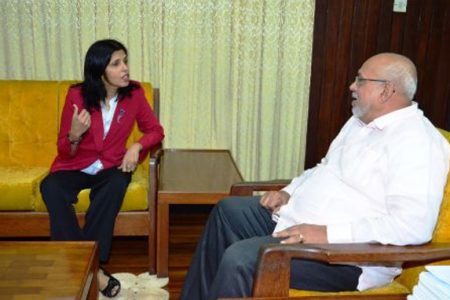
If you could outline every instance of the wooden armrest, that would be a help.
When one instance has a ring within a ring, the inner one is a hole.
[[[381,265],[388,266],[400,266],[404,263],[409,262],[421,262],[426,263],[450,258],[450,243],[430,243],[425,245],[415,246],[397,246],[374,244],[291,244],[287,245],[277,244],[271,244],[263,246],[260,251],[260,255],[253,290],[253,296],[258,297],[287,297],[289,288],[290,268],[291,259],[295,258],[316,260],[333,264]]]
[[[260,191],[277,191],[283,188],[290,183],[290,180],[285,180],[284,179],[280,180],[263,181],[257,182],[245,182],[237,183],[233,184],[230,190],[230,195],[235,196],[249,196],[253,195],[253,192]]]
[[[158,143],[157,145],[153,146],[150,150],[149,154],[150,164],[152,164],[152,161],[157,164],[159,164],[160,159],[163,153],[162,143]]]
[[[148,248],[149,266],[149,270],[150,274],[156,273],[156,245],[155,241],[156,231],[156,204],[159,182],[159,166],[161,157],[163,153],[162,144],[161,142],[153,147],[150,151],[149,156],[149,166],[148,170],[149,174],[148,179],[148,183],[149,189],[147,194],[148,208],[148,218],[149,222],[148,235]]]
[[[163,154],[162,143],[158,143],[158,144],[154,146],[150,149],[149,156],[149,166],[148,170],[149,174],[148,179],[149,187],[148,202],[149,200],[149,209],[153,209],[150,206],[155,205],[159,181],[159,165],[161,157]]]
[[[159,165],[161,157],[163,154],[162,143],[159,143],[150,149],[149,156],[149,170],[148,168],[149,175],[148,179],[149,185],[148,202],[149,200],[149,210],[154,210],[151,206],[155,205],[159,181]]]

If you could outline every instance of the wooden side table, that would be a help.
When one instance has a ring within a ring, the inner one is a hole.
[[[99,266],[98,250],[96,242],[44,242],[0,241],[0,294],[2,299],[36,299],[97,299],[98,294],[97,281],[97,274]]]
[[[243,180],[241,175],[229,151],[227,150],[193,150],[171,149],[165,149],[161,158],[160,169],[159,184],[157,200],[157,240],[156,259],[157,273],[158,277],[168,277],[169,216],[169,205],[184,204],[214,204],[228,195],[231,185]]]

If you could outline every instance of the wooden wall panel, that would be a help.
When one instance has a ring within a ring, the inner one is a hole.
[[[426,115],[436,126],[450,130],[450,0],[408,0],[406,13],[393,12],[393,0],[316,0],[310,99],[305,167],[308,168],[316,165],[325,154],[331,141],[351,114],[351,95],[349,88],[360,66],[368,57],[381,52],[396,52],[406,55],[417,64],[419,82],[416,100]]]

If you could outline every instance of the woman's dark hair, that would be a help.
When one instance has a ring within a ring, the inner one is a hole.
[[[81,85],[81,89],[85,106],[88,111],[92,111],[94,109],[100,109],[100,103],[106,98],[106,90],[102,78],[114,52],[122,50],[127,54],[129,53],[123,44],[113,39],[106,39],[97,41],[91,45],[86,54],[84,66],[84,81],[77,85]],[[128,96],[133,89],[137,88],[137,84],[130,83],[127,87],[119,88],[118,91],[118,97],[119,101]]]

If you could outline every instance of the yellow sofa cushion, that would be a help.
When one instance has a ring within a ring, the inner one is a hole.
[[[40,181],[45,177],[56,154],[56,142],[59,129],[60,117],[68,89],[76,81],[38,81],[16,80],[0,80],[0,89],[4,95],[0,104],[0,109],[3,113],[0,125],[0,170],[0,210],[9,211],[47,211],[39,190]],[[139,167],[133,176],[124,199],[121,211],[147,210],[148,206],[147,198],[148,186],[148,157]],[[79,201],[75,206],[76,211],[86,211],[89,204],[89,190],[82,190],[79,195]],[[150,106],[154,108],[153,97],[153,89],[150,83],[141,83]],[[135,141],[142,135],[136,125],[127,143],[128,145]]]
[[[0,210],[34,210],[35,199],[35,195],[39,194],[39,184],[48,172],[48,167],[30,167],[26,168],[20,167],[10,167],[0,166],[0,193],[1,197],[0,206]]]
[[[120,211],[139,211],[146,210],[148,207],[147,195],[148,189],[148,181],[146,175],[148,171],[141,166],[140,165],[133,175],[132,180],[129,185],[126,192],[122,206]],[[85,189],[79,192],[78,201],[75,205],[75,210],[78,212],[86,212],[89,205],[89,197],[90,189]],[[45,204],[40,193],[38,193],[36,197],[35,206],[35,211],[43,212],[47,211]]]

